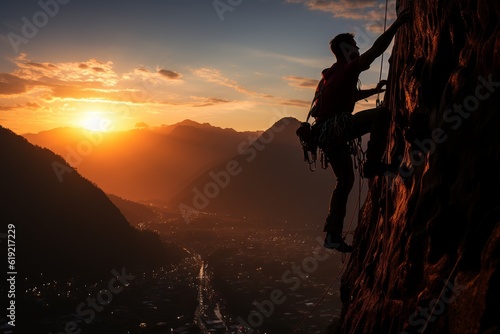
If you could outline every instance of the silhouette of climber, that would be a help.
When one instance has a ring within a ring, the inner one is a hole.
[[[311,114],[315,119],[312,130],[317,138],[318,144],[325,154],[336,176],[337,184],[331,195],[329,211],[324,227],[326,234],[324,247],[331,249],[336,249],[342,252],[352,252],[353,248],[342,239],[343,223],[346,213],[347,200],[354,183],[354,174],[349,141],[370,132],[370,139],[367,144],[366,159],[362,169],[364,178],[372,178],[377,175],[382,175],[393,168],[382,162],[391,118],[391,113],[387,108],[383,107],[361,111],[353,115],[355,103],[379,92],[386,83],[384,79],[373,89],[361,90],[357,87],[360,73],[368,69],[374,60],[380,56],[387,49],[400,26],[407,22],[410,13],[406,10],[400,14],[393,24],[376,40],[371,48],[361,55],[352,34],[346,33],[338,35],[330,41],[330,47],[337,60],[332,66],[322,71],[322,79],[317,88],[315,97],[317,101],[316,110]]]

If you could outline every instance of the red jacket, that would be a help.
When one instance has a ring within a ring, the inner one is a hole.
[[[318,97],[318,110],[315,116],[316,122],[322,122],[340,113],[347,113],[351,114],[354,110],[354,107],[357,100],[359,74],[366,69],[361,69],[357,58],[347,63],[336,63],[322,71],[322,78],[316,90]]]

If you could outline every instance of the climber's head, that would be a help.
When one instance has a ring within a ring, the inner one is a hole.
[[[333,53],[339,62],[343,60],[349,61],[359,57],[359,48],[356,43],[354,39],[354,35],[351,33],[345,33],[335,36],[330,42],[330,48]]]

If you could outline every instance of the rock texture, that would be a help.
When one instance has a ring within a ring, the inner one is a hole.
[[[399,7],[413,7],[412,21],[398,32],[390,61],[389,86],[384,102],[393,110],[392,134],[388,151],[391,161],[401,161],[400,176],[375,178],[370,183],[370,189],[354,238],[356,249],[352,254],[342,278],[341,293],[343,304],[340,333],[500,333],[500,110],[500,2],[496,0],[408,0],[399,2]]]

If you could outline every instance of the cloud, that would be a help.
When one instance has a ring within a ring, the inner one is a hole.
[[[181,78],[181,74],[180,74],[176,72],[164,69],[159,69],[158,72],[161,75],[169,79],[177,79]]]
[[[241,93],[249,95],[260,95],[259,93],[252,91],[241,86],[234,80],[229,79],[222,74],[220,70],[215,69],[211,68],[201,68],[193,70],[193,74],[209,82],[228,87],[233,89]]]
[[[116,102],[148,103],[152,101],[152,93],[165,91],[165,83],[183,83],[181,74],[164,69],[159,69],[152,71],[142,67],[121,75],[114,71],[112,61],[104,62],[94,59],[82,62],[63,62],[59,63],[39,62],[32,61],[26,54],[21,54],[13,60],[17,68],[9,73],[0,73],[0,94],[14,98],[32,99],[36,96],[47,102],[52,102],[56,100],[84,100]]]
[[[42,107],[37,103],[33,103],[29,102],[24,104],[6,105],[0,105],[0,111],[7,111],[19,109],[38,109]]]
[[[135,124],[135,128],[147,128],[150,126],[145,122],[139,122]]]
[[[267,94],[253,91],[240,86],[237,82],[226,77],[217,69],[203,68],[193,70],[193,73],[199,77],[211,82],[234,89],[235,90],[251,97],[259,99],[263,99],[266,103],[273,105],[290,106],[294,107],[307,108],[310,106],[311,101],[307,101],[295,99],[288,99]],[[301,88],[307,87],[308,89],[313,83],[316,87],[317,81],[312,79],[303,78],[295,76],[286,77],[290,82],[305,85]],[[217,103],[223,102],[225,100],[216,99]],[[213,104],[214,100],[211,100],[207,105]],[[250,103],[247,101],[239,101],[239,103]],[[230,102],[235,103],[238,101],[227,101]]]
[[[182,74],[172,71],[164,69],[158,69],[153,71],[143,67],[139,67],[130,72],[122,74],[120,78],[119,87],[129,89],[142,91],[144,95],[150,95],[156,92],[157,94],[165,95],[165,91],[171,89],[165,85],[180,85],[184,84],[184,80],[182,78]]]
[[[254,56],[262,57],[266,57],[273,58],[285,61],[291,63],[297,64],[308,67],[317,68],[321,68],[325,62],[330,62],[331,60],[330,58],[318,59],[320,58],[313,59],[315,58],[309,58],[297,57],[284,54],[275,53],[258,50],[253,50]]]
[[[122,92],[118,90],[98,89],[94,88],[88,88],[76,86],[66,85],[59,85],[50,87],[50,96],[45,99],[49,101],[55,99],[69,99],[92,100],[106,100],[121,101],[125,101],[124,97]]]
[[[14,75],[6,73],[0,73],[0,95],[8,95],[21,94],[27,92],[27,86],[32,83],[32,81],[20,78]]]
[[[357,20],[362,20],[379,21],[384,19],[385,13],[385,1],[367,0],[358,0],[354,1],[350,0],[286,0],[287,3],[296,3],[305,5],[310,10],[317,10],[332,13],[333,17]],[[394,19],[394,11],[396,0],[390,0],[388,6],[390,15],[388,15],[388,19]]]
[[[204,107],[222,104],[229,103],[232,101],[228,100],[217,98],[212,97],[208,98],[197,98],[203,101],[202,102],[192,105],[195,107]]]
[[[223,75],[220,70],[215,69],[211,68],[200,68],[192,70],[193,74],[209,82],[213,83],[230,88],[238,92],[249,96],[256,97],[260,97],[268,99],[270,98],[274,98],[273,96],[253,91],[242,86],[236,81],[228,78]]]
[[[310,107],[311,103],[311,101],[300,100],[296,99],[282,99],[278,101],[279,105],[298,107],[302,107],[306,108]]]
[[[18,68],[12,74],[24,79],[37,80],[41,80],[45,82],[84,82],[89,83],[93,82],[102,84],[106,86],[114,86],[118,80],[118,76],[113,69],[113,62],[110,61],[105,63],[95,59],[91,59],[85,62],[69,62],[56,64],[48,62],[34,62],[29,59],[26,54],[21,54],[13,61]]]
[[[315,89],[318,83],[317,79],[306,78],[297,76],[286,76],[282,78],[287,81],[290,86],[301,88]]]

